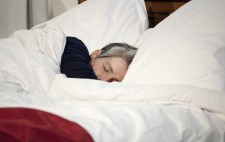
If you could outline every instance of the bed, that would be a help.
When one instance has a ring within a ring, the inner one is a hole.
[[[36,26],[29,30],[20,30],[13,33],[10,37],[0,40],[0,142],[23,141],[66,141],[89,142],[93,141],[100,142],[160,142],[164,141],[175,142],[195,142],[225,142],[225,13],[225,0],[192,0],[180,8],[153,28],[148,28],[148,18],[143,0],[88,0],[57,17],[51,20]],[[87,45],[89,53],[111,42],[126,42],[138,48],[138,52],[129,68],[123,81],[109,83],[97,80],[69,78],[60,73],[59,65],[65,44],[65,39],[68,36],[78,37]]]

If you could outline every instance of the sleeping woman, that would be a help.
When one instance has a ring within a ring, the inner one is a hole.
[[[122,81],[126,73],[128,68],[134,57],[138,49],[134,47],[125,43],[112,43],[107,45],[101,49],[95,51],[89,55],[88,49],[82,41],[74,37],[67,37],[67,40],[65,48],[62,56],[60,68],[61,69],[61,73],[65,74],[67,77],[78,78],[97,79],[109,82],[117,81],[120,82]]]

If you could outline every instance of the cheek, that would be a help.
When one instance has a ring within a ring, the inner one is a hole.
[[[123,71],[122,74],[121,78],[123,79],[125,77],[127,70],[127,69]]]
[[[121,81],[122,81],[126,74],[127,70],[128,69],[121,69],[123,70],[119,70],[117,74],[118,80]]]

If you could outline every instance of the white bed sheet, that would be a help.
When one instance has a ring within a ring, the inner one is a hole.
[[[224,142],[224,123],[220,122],[216,117],[208,113],[208,111],[203,111],[197,108],[191,108],[187,106],[177,105],[163,105],[154,103],[142,102],[129,102],[107,101],[84,101],[74,102],[67,99],[57,98],[53,98],[49,96],[36,95],[30,94],[31,95],[15,94],[1,94],[0,97],[1,107],[20,107],[40,109],[50,112],[63,117],[67,119],[78,123],[88,131],[96,142],[122,142],[126,141],[133,142],[157,142],[166,141],[175,142],[182,141],[191,142],[195,141],[202,142]]]
[[[180,84],[151,86],[147,85],[135,85],[123,83],[108,83],[101,81],[85,79],[69,79],[59,73],[59,65],[61,56],[65,42],[65,36],[60,28],[55,25],[42,25],[42,28],[30,30],[19,31],[7,39],[0,40],[0,58],[0,107],[18,107],[35,108],[48,111],[80,124],[89,132],[95,141],[100,142],[122,142],[126,141],[133,142],[147,142],[152,141],[156,142],[167,141],[173,142],[182,141],[192,142],[195,141],[210,142],[215,141],[220,142],[224,142],[225,126],[225,112],[224,108],[225,96],[225,92],[190,86]]]

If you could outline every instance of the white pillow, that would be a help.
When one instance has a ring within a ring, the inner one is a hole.
[[[225,7],[225,0],[192,0],[168,17],[154,28],[150,29],[145,32],[136,46],[138,46],[139,50],[125,77],[124,82],[143,84],[185,84],[225,91]]]
[[[95,50],[101,48],[107,44],[113,42],[125,42],[134,45],[138,40],[143,33],[147,30],[148,26],[148,20],[144,0],[88,0],[77,6],[57,17],[49,22],[54,22],[61,27],[67,36],[74,36],[82,40],[88,48],[90,53]]]

